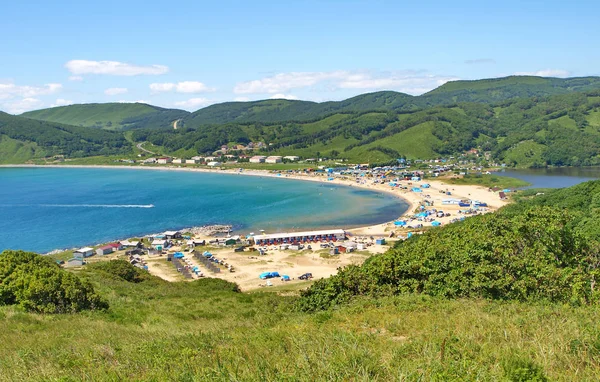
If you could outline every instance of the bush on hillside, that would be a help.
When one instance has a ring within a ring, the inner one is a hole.
[[[127,261],[123,260],[110,260],[112,261],[100,262],[90,265],[90,269],[95,269],[128,282],[138,283],[150,279],[150,274],[146,271],[132,265]]]
[[[298,303],[300,308],[307,311],[325,309],[359,295],[375,296],[408,293],[420,293],[451,298],[474,297],[504,300],[541,300],[580,303],[586,303],[597,299],[598,293],[595,289],[595,281],[598,277],[599,256],[595,245],[571,229],[569,223],[571,219],[567,212],[546,207],[536,207],[511,216],[499,212],[471,218],[461,223],[453,224],[398,243],[396,247],[381,255],[371,257],[361,266],[350,266],[343,269],[335,276],[317,281],[308,290],[304,291]]]
[[[77,276],[62,269],[49,258],[30,252],[6,250],[0,254],[0,305],[11,305],[18,304],[28,311],[42,313],[72,313],[84,310],[106,309],[109,305],[96,294],[92,285],[88,281],[83,281]]]

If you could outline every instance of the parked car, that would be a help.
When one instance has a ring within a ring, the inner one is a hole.
[[[313,277],[312,273],[306,273],[300,276],[299,277],[300,280],[307,280],[313,278]]]

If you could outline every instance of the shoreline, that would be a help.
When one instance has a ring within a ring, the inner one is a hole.
[[[420,193],[415,193],[408,190],[402,190],[398,188],[391,188],[387,183],[381,184],[374,184],[366,179],[360,184],[354,179],[341,179],[336,177],[332,180],[327,180],[328,176],[312,175],[289,174],[284,171],[270,172],[275,170],[256,170],[216,169],[177,167],[173,166],[163,167],[154,167],[111,165],[46,165],[18,164],[16,165],[0,165],[0,168],[71,168],[141,170],[153,171],[173,171],[252,176],[309,181],[327,184],[333,184],[348,187],[353,187],[385,194],[401,200],[407,205],[407,210],[395,219],[377,224],[344,229],[354,235],[386,236],[390,233],[385,230],[393,226],[394,221],[413,215],[414,211],[423,201],[427,193],[431,193],[434,198],[445,190],[452,189],[452,198],[475,199],[488,203],[489,209],[493,211],[509,202],[499,200],[497,196],[493,201],[486,197],[488,193],[486,187],[474,185],[456,185],[448,184],[436,179],[423,180],[417,183],[429,183],[431,187]],[[412,182],[402,181],[406,184],[410,185]],[[445,210],[450,206],[444,206]],[[58,249],[47,252],[54,252]],[[485,189],[485,194],[481,193]],[[476,194],[475,198],[472,194]]]

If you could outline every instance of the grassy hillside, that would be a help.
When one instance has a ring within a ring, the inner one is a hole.
[[[484,380],[534,381],[600,379],[600,329],[596,320],[600,313],[593,281],[598,274],[596,240],[577,224],[578,216],[595,219],[587,224],[597,226],[595,199],[600,195],[600,182],[593,182],[529,199],[495,213],[477,217],[420,234],[366,261],[362,267],[350,266],[331,278],[318,280],[299,296],[292,290],[265,289],[254,293],[240,293],[236,285],[216,279],[168,283],[131,266],[125,261],[96,263],[79,270],[61,271],[48,260],[26,255],[34,261],[15,267],[0,258],[0,280],[7,280],[0,290],[0,326],[0,379],[11,380],[307,380],[445,380],[457,381]],[[80,303],[71,314],[36,314],[29,311],[56,309],[41,291],[49,289],[67,292],[80,285],[86,293],[53,293],[52,299],[71,298]],[[44,278],[41,265],[54,277]],[[560,203],[558,210],[546,206],[556,201]]]
[[[560,78],[552,78],[529,76],[511,76],[501,78],[467,81],[463,80],[449,82],[421,96],[428,105],[437,105],[441,103],[456,102],[480,102],[493,103],[509,99],[517,98],[540,97],[594,90],[600,88],[600,77]]]
[[[106,103],[104,104],[79,104],[39,110],[24,113],[21,116],[33,119],[60,123],[77,126],[100,128],[112,130],[141,128],[161,128],[166,129],[173,128],[173,121],[186,117],[189,113],[182,110],[161,108],[141,103]]]
[[[125,154],[131,152],[131,145],[121,133],[106,131],[84,127],[79,127],[49,122],[39,121],[0,112],[0,154],[0,163],[22,163],[28,160],[53,155],[63,155],[68,158],[73,158],[97,155],[106,155]]]

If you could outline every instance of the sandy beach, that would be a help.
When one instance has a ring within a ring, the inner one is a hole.
[[[408,232],[420,232],[421,228],[402,228],[394,225],[394,220],[375,225],[349,229],[339,226],[351,234],[351,240],[369,245],[364,250],[330,256],[329,249],[321,249],[317,243],[312,250],[305,249],[300,251],[282,250],[275,246],[268,247],[263,257],[256,252],[234,252],[232,248],[207,246],[200,249],[210,251],[214,256],[225,261],[233,267],[234,272],[230,272],[225,268],[218,274],[211,273],[190,254],[185,253],[185,260],[191,266],[198,266],[206,276],[219,278],[238,283],[242,290],[251,290],[264,286],[266,282],[258,278],[259,273],[276,271],[283,275],[289,275],[292,280],[287,283],[307,282],[298,280],[298,276],[307,273],[312,273],[315,279],[326,277],[336,273],[338,268],[350,264],[360,264],[371,255],[386,251],[390,246],[374,244],[373,238],[386,238],[388,242],[406,237]],[[374,183],[372,178],[335,177],[332,181],[324,174],[313,173],[305,175],[273,172],[262,170],[228,170],[178,167],[102,166],[57,165],[53,166],[18,165],[0,167],[15,167],[100,168],[132,170],[202,172],[214,173],[235,174],[241,176],[255,176],[329,183],[366,189],[385,193],[401,198],[407,202],[409,207],[404,215],[397,218],[407,221],[408,225],[416,226],[422,224],[424,230],[432,225],[427,219],[411,220],[418,208],[427,202],[427,209],[443,210],[445,216],[434,220],[444,225],[463,216],[459,211],[466,209],[455,204],[441,204],[445,198],[476,200],[488,205],[481,212],[491,212],[508,203],[486,187],[467,185],[449,185],[438,179],[427,179],[419,182],[399,181],[399,185],[408,188],[392,187],[388,184]],[[166,261],[166,256],[155,256],[146,258],[149,272],[169,281],[184,280],[172,264]],[[106,256],[93,258],[94,261],[124,256],[124,252]],[[425,183],[429,184],[430,188],[422,188],[422,192],[412,192],[411,188]],[[285,283],[279,279],[271,279],[273,286]],[[170,251],[179,251],[187,248],[183,247],[173,247]],[[393,233],[394,238],[389,237]]]

